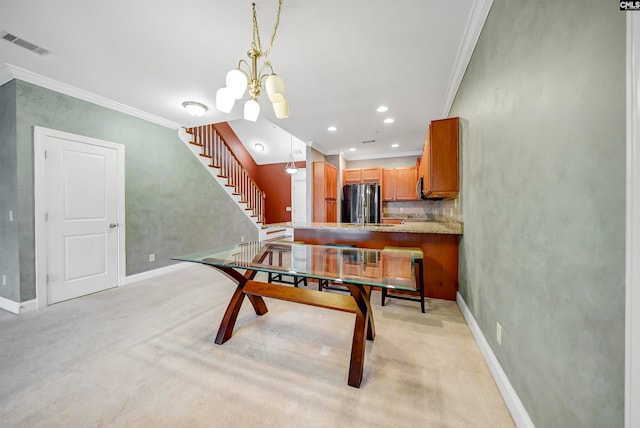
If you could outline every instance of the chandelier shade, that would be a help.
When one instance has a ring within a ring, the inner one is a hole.
[[[244,119],[249,121],[256,122],[260,112],[260,106],[258,102],[254,99],[249,99],[244,105]]]
[[[248,83],[246,75],[241,71],[237,69],[233,69],[227,73],[226,78],[226,86],[230,93],[233,98],[237,100],[241,99],[244,95],[247,88],[247,83]]]
[[[217,90],[216,97],[216,109],[222,112],[226,113],[230,113],[234,105],[235,101],[229,89],[225,87],[226,88],[221,88]]]
[[[265,84],[265,87],[270,100],[273,103],[278,103],[284,100],[284,93],[285,87],[283,79],[279,76],[275,74],[272,74],[267,77]]]
[[[282,101],[275,103],[273,103],[274,112],[276,116],[276,118],[281,119],[287,118],[289,114],[289,105],[287,100],[283,99]]]
[[[251,44],[251,48],[247,53],[249,61],[242,59],[238,62],[238,66],[227,73],[225,81],[226,86],[218,90],[216,97],[216,107],[220,112],[230,113],[236,100],[242,99],[247,89],[251,99],[244,104],[244,119],[256,122],[260,112],[260,107],[257,100],[260,95],[264,86],[270,101],[272,102],[276,118],[281,119],[287,118],[289,114],[289,105],[284,96],[285,85],[283,79],[275,73],[270,62],[266,60],[258,69],[258,60],[267,57],[272,47],[279,24],[280,16],[283,0],[279,0],[277,14],[270,42],[266,50],[262,50],[256,13],[256,5],[252,2],[253,26],[253,40]]]

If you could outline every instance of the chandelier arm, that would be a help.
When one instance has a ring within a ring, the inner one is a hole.
[[[249,79],[250,81],[250,74],[251,68],[247,61],[243,59],[241,59],[238,63],[237,69],[244,74],[248,81]],[[241,66],[243,63],[249,71],[249,73],[248,73],[244,70],[243,70]]]
[[[270,62],[268,62],[268,61],[264,63],[257,74],[259,76],[259,80],[262,81],[262,79],[268,76],[268,74],[263,74],[263,71],[268,67],[271,72],[271,74],[275,74]]]

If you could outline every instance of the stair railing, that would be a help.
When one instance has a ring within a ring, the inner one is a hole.
[[[250,176],[234,154],[222,136],[218,132],[213,124],[185,129],[187,133],[191,135],[191,144],[201,147],[200,156],[211,159],[209,166],[218,170],[217,176],[226,180],[225,186],[233,188],[232,194],[240,196],[240,202],[246,205],[245,209],[251,211],[251,217],[256,218],[256,222],[264,224],[265,218],[265,194]]]

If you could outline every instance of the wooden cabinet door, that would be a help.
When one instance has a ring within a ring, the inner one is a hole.
[[[334,223],[337,221],[337,204],[336,200],[331,199],[327,199],[326,201],[325,199],[325,222]]]
[[[417,180],[417,174],[416,167],[407,167],[403,168],[395,168],[395,200],[405,201],[412,200],[417,200],[416,188]]]
[[[343,183],[346,184],[356,184],[361,183],[361,169],[346,169],[344,170],[343,171]]]
[[[337,169],[332,165],[326,163],[325,170],[325,198],[337,199]]]
[[[313,190],[312,221],[317,222],[335,222],[337,217],[336,209],[337,189],[337,169],[332,165],[326,162],[319,161],[313,163],[313,183],[312,181]],[[333,200],[333,209],[328,209],[327,200]],[[328,215],[330,216],[332,211],[332,220],[329,220]]]
[[[361,178],[363,183],[380,183],[382,179],[382,168],[373,167],[375,168],[363,168],[361,171]]]
[[[383,171],[382,190],[381,188],[382,193],[382,197],[383,201],[390,201],[394,200],[395,196],[395,178],[394,169],[384,169]]]
[[[430,180],[431,168],[430,143],[431,125],[429,125],[423,148],[422,156],[420,164],[421,166],[420,177],[423,178],[423,195],[427,196],[430,190]]]
[[[326,190],[324,181],[325,173],[325,162],[321,162],[313,162],[312,167],[312,175],[313,179],[312,184],[312,221],[317,222],[323,222],[325,210],[324,204],[325,196],[325,190]]]
[[[455,197],[459,191],[459,118],[452,118],[432,121],[431,127],[430,150],[430,177],[429,188],[433,197]]]

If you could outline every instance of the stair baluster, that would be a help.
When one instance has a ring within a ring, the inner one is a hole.
[[[251,178],[247,171],[238,160],[222,137],[217,131],[214,124],[185,129],[191,136],[190,144],[200,147],[200,156],[212,159],[208,166],[218,170],[217,176],[226,179],[226,186],[233,188],[232,194],[239,196],[241,204],[245,204],[245,210],[251,211],[251,216],[256,218],[256,223],[264,223],[264,202],[265,194]]]

